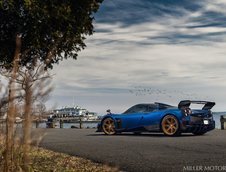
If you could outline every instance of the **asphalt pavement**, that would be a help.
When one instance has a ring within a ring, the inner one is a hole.
[[[191,134],[187,134],[177,137],[167,137],[160,133],[147,133],[140,135],[135,135],[132,133],[109,136],[105,135],[102,133],[96,133],[94,129],[37,129],[34,131],[43,137],[36,137],[33,135],[36,139],[41,138],[40,146],[51,150],[89,159],[95,162],[104,163],[109,165],[118,167],[121,171],[136,172],[143,172],[180,171],[186,172],[195,171],[226,171],[226,130],[214,130],[202,136],[194,136]]]

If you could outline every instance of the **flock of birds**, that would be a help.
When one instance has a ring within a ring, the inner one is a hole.
[[[139,86],[137,86],[129,90],[129,93],[134,95],[137,96],[149,96],[151,95],[157,98],[158,97],[173,98],[190,99],[194,100],[203,99],[209,99],[209,96],[202,96],[195,93],[187,93],[184,91],[178,90],[164,89],[154,88],[148,87],[150,88]]]

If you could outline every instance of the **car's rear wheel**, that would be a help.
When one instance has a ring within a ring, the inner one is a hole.
[[[102,128],[105,134],[109,135],[113,135],[116,134],[115,128],[115,124],[113,119],[111,118],[106,118],[102,123]]]
[[[172,115],[166,115],[163,119],[161,123],[162,131],[163,131],[165,135],[169,136],[173,136],[178,135],[180,134],[179,129],[179,123],[176,117]]]

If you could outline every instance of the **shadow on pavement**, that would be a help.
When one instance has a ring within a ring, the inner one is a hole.
[[[180,138],[178,137],[197,137],[196,135],[194,135],[190,133],[184,133],[178,136],[167,136],[162,133],[146,133],[142,134],[126,133],[121,133],[114,135],[106,135],[102,133],[98,133],[94,134],[90,134],[86,136],[101,136],[110,137],[108,136],[113,137],[111,136],[116,137],[124,136],[133,137],[165,137],[167,138],[172,137],[176,138],[176,137]],[[204,137],[202,136],[198,136],[198,137]]]

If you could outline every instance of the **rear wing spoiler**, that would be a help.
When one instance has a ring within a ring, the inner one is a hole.
[[[215,104],[215,102],[205,101],[196,101],[186,100],[182,100],[184,101],[180,101],[179,105],[178,103],[178,108],[180,109],[188,107],[193,103],[194,104],[203,104],[204,105],[202,109],[203,110],[208,110],[212,108]]]

